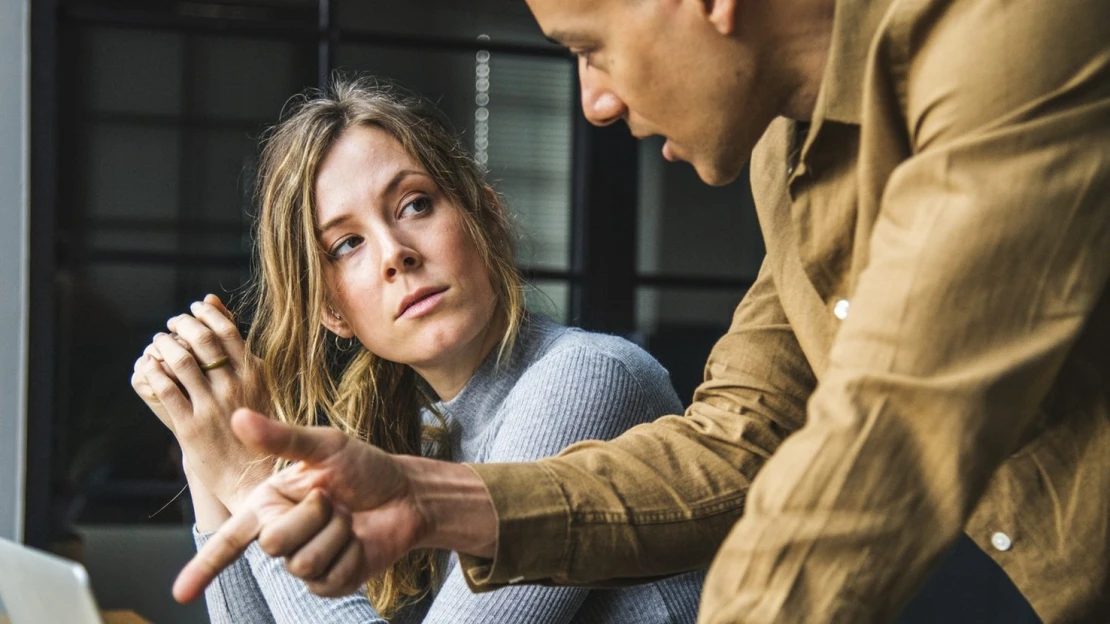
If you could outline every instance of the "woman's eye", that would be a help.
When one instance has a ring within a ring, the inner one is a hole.
[[[357,236],[351,236],[339,242],[333,246],[329,253],[333,259],[337,259],[346,255],[352,251],[362,242],[362,238]]]
[[[415,216],[423,214],[431,209],[432,205],[431,199],[426,196],[421,196],[414,199],[403,207],[401,212],[401,216]]]

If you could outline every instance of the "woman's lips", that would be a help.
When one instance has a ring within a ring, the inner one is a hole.
[[[434,292],[416,300],[405,308],[399,318],[411,319],[426,315],[435,309],[443,298],[446,289]]]

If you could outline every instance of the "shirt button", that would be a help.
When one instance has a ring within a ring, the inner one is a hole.
[[[1006,534],[1002,532],[995,532],[991,537],[991,544],[996,550],[1004,552],[1009,550],[1012,546],[1012,539]]]
[[[848,317],[850,305],[850,301],[847,299],[839,299],[834,303],[833,310],[833,315],[840,320],[844,320]]]

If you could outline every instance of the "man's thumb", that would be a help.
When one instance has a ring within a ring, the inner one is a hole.
[[[232,415],[231,424],[233,431],[242,442],[251,448],[289,460],[316,463],[323,461],[337,450],[334,430],[323,427],[302,427],[289,425],[272,420],[255,411],[245,408],[239,408]]]

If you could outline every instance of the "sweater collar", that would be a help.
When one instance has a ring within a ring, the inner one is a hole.
[[[461,391],[449,401],[439,401],[435,406],[441,413],[465,432],[477,432],[480,424],[490,419],[529,367],[545,350],[546,345],[567,329],[540,315],[527,315],[523,321],[512,351],[499,358],[498,348],[493,349]]]

